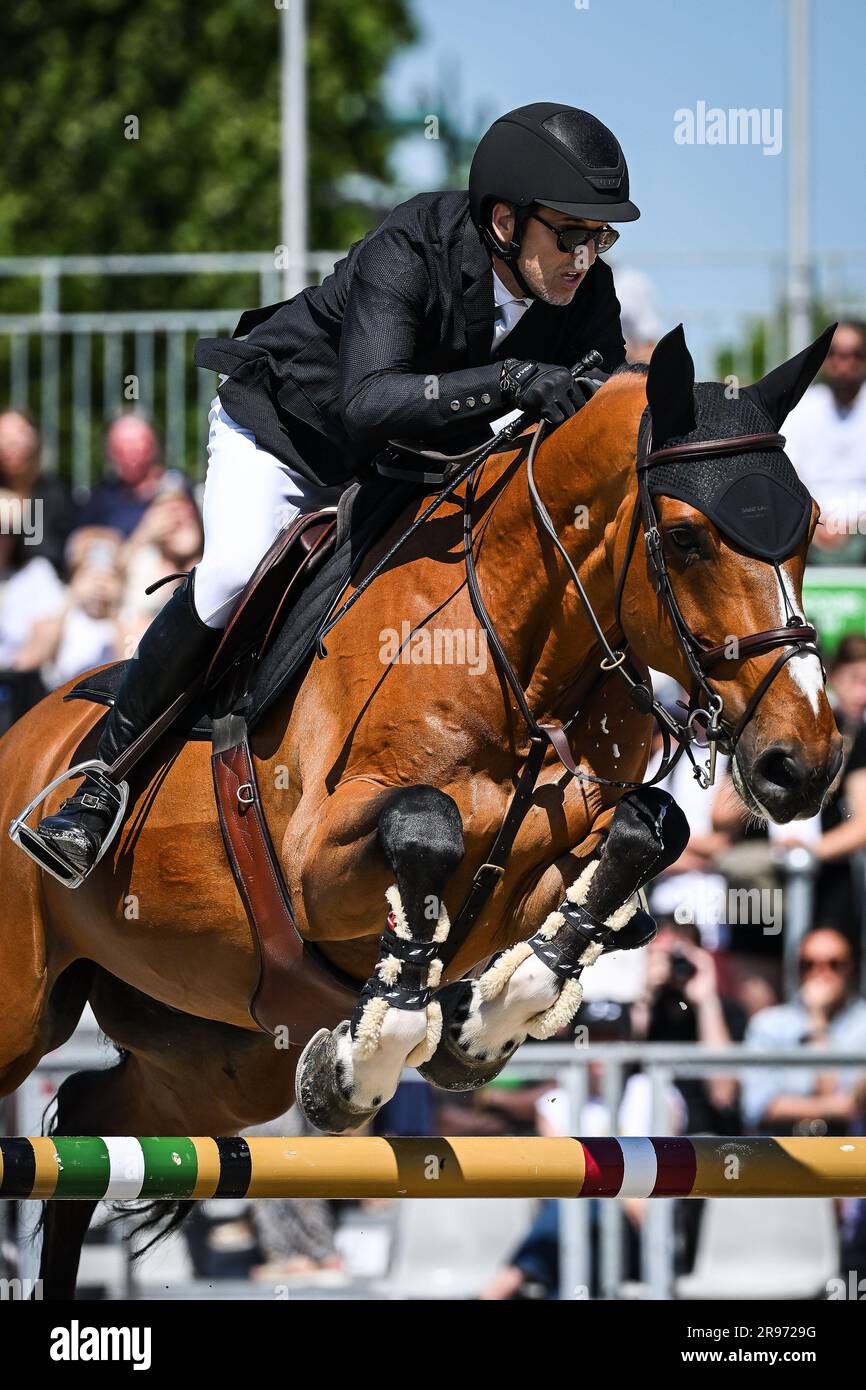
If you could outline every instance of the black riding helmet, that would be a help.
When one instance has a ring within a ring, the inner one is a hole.
[[[635,220],[641,215],[636,205],[630,201],[628,169],[619,143],[611,131],[589,112],[555,103],[541,102],[518,108],[497,119],[480,141],[473,158],[469,178],[470,212],[474,223],[487,247],[509,263],[519,255],[523,226],[533,205],[544,205],[577,218],[610,222]],[[491,207],[499,200],[515,205],[517,214],[513,240],[504,247],[493,234],[489,220]]]

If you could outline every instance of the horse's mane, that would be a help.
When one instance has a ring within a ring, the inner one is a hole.
[[[616,367],[611,375],[614,376],[628,373],[646,375],[648,372],[648,364],[640,362],[634,363],[625,362]]]

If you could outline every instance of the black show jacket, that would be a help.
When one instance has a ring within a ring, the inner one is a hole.
[[[609,373],[626,358],[611,269],[597,258],[567,307],[536,300],[492,353],[495,308],[491,259],[469,217],[468,193],[453,191],[419,195],[398,206],[376,229],[354,245],[320,286],[309,287],[289,301],[244,313],[231,339],[199,339],[194,357],[197,365],[228,375],[217,392],[229,416],[253,433],[260,445],[314,484],[341,484],[361,472],[389,438],[413,439],[450,452],[490,437],[488,422],[512,408],[497,388],[503,358],[514,357],[571,366],[590,349],[598,349]]]

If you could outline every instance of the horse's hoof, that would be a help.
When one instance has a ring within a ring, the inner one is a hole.
[[[299,1060],[296,1075],[296,1103],[307,1120],[320,1131],[331,1134],[340,1134],[357,1129],[377,1113],[376,1109],[357,1109],[350,1104],[350,1092],[345,1083],[345,1065],[338,1055],[338,1043],[349,1033],[350,1023],[346,1019],[335,1030],[320,1029],[306,1045]]]
[[[442,1089],[461,1092],[471,1091],[485,1085],[496,1077],[519,1046],[519,1040],[494,1054],[487,1054],[484,1059],[473,1057],[459,1046],[458,1040],[471,998],[471,984],[466,981],[457,981],[438,991],[436,995],[442,1010],[442,1030],[440,1042],[429,1061],[417,1067],[419,1074],[432,1084]]]
[[[614,938],[605,948],[605,953],[621,950],[631,950],[641,948],[653,940],[657,934],[657,925],[655,919],[644,909],[639,907],[625,925],[614,933]]]

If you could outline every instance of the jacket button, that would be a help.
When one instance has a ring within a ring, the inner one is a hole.
[[[491,400],[490,392],[483,392],[481,398],[481,400],[484,405],[490,404]]]
[[[459,400],[452,400],[450,403],[450,409],[453,411],[459,411],[460,408],[460,404]]]
[[[471,396],[466,399],[466,405],[471,408],[475,406],[476,402],[475,397]]]

